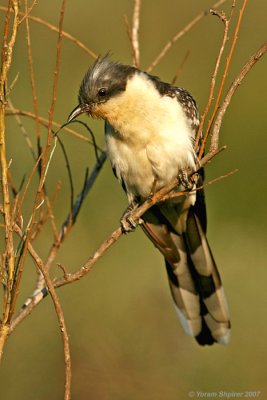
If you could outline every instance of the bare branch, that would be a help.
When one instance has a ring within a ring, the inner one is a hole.
[[[104,151],[99,157],[99,159],[87,180],[82,190],[73,206],[62,225],[58,238],[54,242],[50,250],[49,254],[45,263],[45,269],[49,270],[56,256],[59,249],[76,221],[78,214],[85,199],[91,189],[101,170],[105,162],[107,156]],[[12,322],[10,329],[10,333],[32,312],[33,308],[41,302],[47,293],[44,287],[41,286],[42,280],[40,276],[40,280],[36,282],[40,283],[39,287],[35,289],[35,291],[31,297],[27,299],[23,307],[20,311],[18,315]],[[38,262],[38,257],[36,253],[33,249],[29,243],[28,249],[31,255],[34,259],[37,264]],[[70,219],[73,222],[70,225]]]
[[[123,18],[126,28],[127,35],[129,40],[132,46],[132,34],[129,21],[127,15],[123,15]]]
[[[267,42],[265,42],[250,58],[236,78],[229,89],[222,104],[215,120],[214,125],[213,131],[211,136],[211,140],[210,151],[213,151],[218,148],[219,140],[219,134],[223,118],[232,98],[233,95],[247,74],[259,59],[266,53],[267,49]]]
[[[71,371],[71,365],[70,350],[68,334],[63,312],[60,302],[57,295],[52,281],[50,277],[48,272],[45,267],[42,260],[36,252],[30,242],[27,247],[37,266],[41,273],[44,278],[45,282],[50,294],[54,304],[56,312],[63,341],[64,353],[65,364],[66,368],[65,383],[65,389],[64,400],[70,400]],[[20,228],[15,224],[14,228],[21,238],[25,237]],[[12,327],[9,333],[15,328],[15,324],[13,321]],[[33,305],[34,303],[30,304]]]
[[[167,53],[176,42],[180,39],[189,31],[200,21],[206,16],[208,15],[208,11],[204,11],[200,13],[190,22],[180,31],[176,33],[174,37],[168,41],[159,54],[150,65],[147,69],[147,72],[151,72],[159,63],[165,56]],[[216,8],[218,7],[227,1],[228,0],[220,0],[218,1],[212,5],[212,8]]]
[[[132,24],[132,28],[131,39],[133,55],[133,65],[137,67],[139,67],[140,61],[139,38],[139,32],[140,16],[141,0],[134,0],[134,8]]]
[[[0,328],[0,362],[2,357],[4,344],[6,340],[10,322],[11,314],[12,291],[15,268],[15,259],[13,238],[12,231],[12,214],[10,202],[10,197],[8,183],[8,164],[6,150],[6,139],[5,116],[7,85],[8,73],[11,65],[13,49],[16,39],[19,20],[18,16],[19,8],[18,0],[9,0],[5,23],[2,50],[0,81],[0,152],[1,174],[1,183],[3,198],[3,211],[5,226],[5,251],[2,268],[6,267],[8,272],[7,281],[4,290],[3,317]],[[14,12],[13,24],[11,28],[10,27],[11,11],[12,7]],[[0,276],[4,276],[1,270],[0,272]],[[9,34],[10,28],[11,30],[11,34],[9,39]]]
[[[94,59],[98,58],[97,57],[97,56],[92,50],[85,46],[82,42],[72,35],[67,32],[63,31],[62,32],[62,36],[66,38],[71,41],[83,50],[88,54]],[[31,15],[27,14],[27,18],[44,26],[55,32],[59,33],[59,28],[38,17]],[[1,6],[0,5],[0,10],[5,11],[7,11],[7,7]],[[25,13],[19,11],[19,15],[23,17],[23,18],[26,17]],[[23,20],[21,19],[20,23]]]
[[[216,114],[218,110],[222,94],[226,81],[226,80],[229,70],[232,58],[235,48],[238,37],[238,36],[244,11],[247,4],[247,0],[244,0],[243,3],[241,10],[240,8],[239,16],[234,34],[230,50],[227,58],[225,67],[223,75],[216,100],[213,112],[208,124],[204,137],[202,141],[201,147],[198,155],[199,159],[201,158],[204,153],[207,140],[209,136],[211,127],[214,121]],[[233,8],[235,4],[235,0],[233,3]],[[233,9],[232,7],[232,11],[231,14],[232,16]]]
[[[113,244],[117,242],[117,241],[123,234],[121,227],[118,227],[102,244],[98,249],[83,265],[79,270],[74,273],[66,275],[64,275],[64,277],[57,279],[54,283],[55,288],[59,287],[68,283],[70,283],[76,281],[80,279],[92,270],[93,267],[96,263]]]
[[[93,144],[93,142],[88,138],[75,131],[64,125],[63,126],[58,123],[54,121],[53,120],[53,125],[55,128],[64,130],[69,133],[78,138],[91,144]],[[8,108],[7,106],[6,116],[19,115],[31,118],[32,119],[36,119],[36,115],[33,113],[26,111],[14,108]],[[41,117],[38,118],[40,122],[44,127],[48,127],[49,123],[49,120],[45,118]],[[98,148],[101,152],[101,148],[98,147]]]
[[[33,101],[34,111],[36,118],[35,117],[36,125],[36,133],[37,139],[39,142],[40,138],[40,123],[39,118],[38,103],[36,89],[34,74],[33,63],[32,52],[31,43],[30,30],[28,17],[29,15],[28,5],[28,1],[26,0],[25,1],[25,11],[26,33],[27,49],[28,53],[28,60],[30,75],[30,80],[31,84]],[[35,4],[34,2],[33,5]]]
[[[37,0],[35,0],[31,3],[33,4],[29,7],[27,5],[24,16],[20,19],[19,24],[20,24],[27,18],[28,18],[32,10],[37,3]]]
[[[194,145],[195,151],[197,150],[199,146],[199,142],[201,137],[204,124],[212,102],[214,98],[214,92],[215,86],[220,64],[227,40],[228,40],[228,35],[230,20],[231,22],[232,12],[229,19],[228,19],[224,16],[226,15],[214,10],[210,10],[213,15],[215,15],[220,18],[220,19],[224,24],[224,31],[222,43],[219,52],[215,65],[214,71],[212,77],[210,87],[210,91],[208,100],[203,114],[201,117],[200,123],[196,137],[195,146]],[[233,7],[232,10],[233,12]]]
[[[176,82],[183,69],[185,64],[189,57],[190,53],[190,51],[188,50],[185,55],[182,61],[178,67],[174,76],[171,82],[172,85],[175,85]]]
[[[7,111],[10,107],[12,114],[9,115],[14,115],[16,121],[24,137],[28,147],[31,153],[34,160],[36,160],[36,157],[35,150],[34,150],[32,142],[25,128],[19,115],[19,113],[16,113],[16,111],[10,98],[9,97],[8,102],[9,107],[6,108],[6,116],[8,115],[9,111]],[[36,115],[32,114],[34,119],[36,119]]]
[[[70,400],[71,394],[70,392],[71,388],[71,363],[70,350],[69,339],[66,325],[65,321],[62,307],[58,298],[52,281],[49,275],[49,272],[43,267],[39,267],[44,277],[47,286],[54,304],[63,341],[64,352],[65,366],[65,387],[64,400]]]
[[[188,196],[192,193],[202,190],[207,187],[213,184],[214,183],[226,178],[227,178],[233,175],[237,172],[238,172],[238,168],[234,170],[229,172],[225,174],[215,178],[192,190],[188,192],[178,192],[170,193],[165,196],[161,199],[161,201],[165,201],[169,199],[172,199],[183,196]]]

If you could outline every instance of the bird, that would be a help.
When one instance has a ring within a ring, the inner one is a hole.
[[[78,104],[67,118],[70,123],[84,112],[90,117],[105,120],[105,136],[107,152],[114,174],[119,181],[127,196],[129,204],[121,221],[122,228],[126,231],[136,228],[130,218],[131,212],[153,194],[176,178],[180,178],[176,191],[188,191],[187,195],[171,199],[155,204],[142,216],[141,225],[144,232],[164,257],[171,294],[174,301],[175,309],[186,334],[195,338],[199,345],[228,344],[230,337],[230,322],[228,305],[218,270],[206,237],[207,221],[204,191],[203,188],[204,174],[203,168],[199,170],[199,163],[194,146],[200,121],[197,104],[191,94],[186,90],[163,81],[159,78],[131,65],[126,65],[112,60],[109,53],[98,57],[86,73],[80,85],[78,96]],[[187,171],[198,171],[193,186],[194,190],[189,190],[190,185]]]

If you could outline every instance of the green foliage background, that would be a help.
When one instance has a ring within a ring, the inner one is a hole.
[[[107,253],[90,274],[79,282],[60,289],[58,293],[64,309],[71,342],[73,370],[73,399],[129,400],[134,399],[173,400],[186,399],[190,391],[229,392],[260,391],[260,399],[267,399],[266,363],[267,355],[266,336],[267,332],[266,251],[267,216],[266,207],[267,184],[266,153],[267,141],[266,102],[267,86],[266,55],[251,71],[234,97],[224,120],[221,133],[221,144],[227,144],[227,150],[213,160],[206,170],[208,180],[238,168],[239,173],[206,189],[209,222],[208,237],[220,270],[230,306],[233,325],[231,343],[227,346],[199,347],[192,339],[184,335],[176,316],[169,291],[162,258],[139,229],[135,233],[123,238]],[[48,297],[17,329],[9,338],[0,372],[0,398],[4,400],[63,399],[64,372],[62,343],[52,302]],[[77,225],[60,252],[57,260],[72,270],[76,270],[119,223],[119,219],[126,205],[125,196],[112,174],[107,162],[81,212]],[[103,54],[111,49],[114,58],[124,63],[131,63],[131,52],[123,19],[124,13],[131,19],[132,1],[120,0],[68,0],[64,25],[64,30],[76,36],[95,52]],[[196,97],[201,112],[206,104],[210,80],[224,29],[217,17],[208,16],[178,42],[153,72],[169,82],[189,49],[191,54],[179,77],[177,84],[186,88]],[[212,2],[207,0],[144,0],[142,5],[140,34],[141,54],[141,67],[145,70],[165,43],[201,10],[210,8]],[[76,104],[79,83],[93,59],[65,38],[63,42],[55,119],[62,124]],[[32,46],[40,114],[46,117],[51,101],[57,34],[31,21]],[[266,39],[267,0],[256,0],[248,2],[228,80],[228,86],[248,59]],[[14,107],[33,111],[26,52],[25,28],[21,25],[10,76],[10,82],[19,71],[19,78],[11,94]],[[8,156],[13,159],[12,172],[17,183],[31,171],[32,160],[24,139],[13,119],[8,118]],[[61,135],[68,151],[75,180],[75,194],[79,191],[83,183],[86,165],[93,166],[94,160],[91,148],[63,131]],[[56,209],[59,224],[67,213],[69,204],[69,189],[64,159],[58,147],[48,178],[48,187],[51,193],[57,180],[62,180],[62,191]],[[59,18],[60,0],[38,1],[32,13],[56,25]],[[34,267],[29,259],[24,275],[20,297],[21,305],[34,286]],[[46,234],[35,244],[43,258],[47,254],[52,234],[47,228]],[[90,121],[100,145],[104,143],[102,122]],[[23,123],[34,141],[34,122],[25,118]],[[24,210],[25,216],[29,215],[32,200],[29,194]],[[0,26],[3,30],[4,13],[0,11]],[[229,12],[231,0],[221,7]],[[54,265],[53,273],[60,276],[60,271]],[[42,136],[45,141],[46,130],[42,128]]]

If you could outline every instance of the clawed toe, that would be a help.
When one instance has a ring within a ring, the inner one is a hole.
[[[179,172],[178,175],[179,181],[182,186],[184,186],[185,189],[190,191],[191,190],[195,187],[196,181],[197,183],[198,178],[197,174],[195,174],[189,177],[188,175],[188,171],[186,168],[182,168]]]
[[[134,231],[138,225],[142,224],[144,222],[143,221],[140,217],[138,220],[133,218],[132,213],[138,208],[139,204],[130,204],[125,211],[120,221],[121,225],[121,227],[124,233],[128,233]]]
[[[128,233],[134,231],[136,229],[137,225],[137,223],[129,216],[123,216],[120,221],[121,225],[121,227],[124,233]]]

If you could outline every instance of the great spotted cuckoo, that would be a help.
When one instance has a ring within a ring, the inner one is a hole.
[[[199,125],[199,117],[196,102],[185,89],[163,82],[158,78],[131,66],[111,61],[108,55],[97,59],[87,72],[81,84],[78,98],[79,104],[68,117],[70,122],[83,112],[94,118],[102,118],[105,122],[105,133],[107,152],[114,172],[126,193],[129,201],[129,207],[122,221],[122,227],[127,231],[129,211],[144,201],[154,192],[168,184],[177,176],[181,177],[177,191],[188,190],[186,170],[195,171],[198,166],[197,155],[194,149],[195,138]],[[186,333],[196,338],[197,342],[202,345],[215,343],[227,344],[230,336],[230,325],[228,307],[218,271],[206,237],[206,210],[203,190],[193,190],[187,196],[179,197],[156,204],[143,215],[142,229],[164,257],[171,291],[177,314]],[[203,170],[200,170],[194,185],[199,188],[203,183]]]

